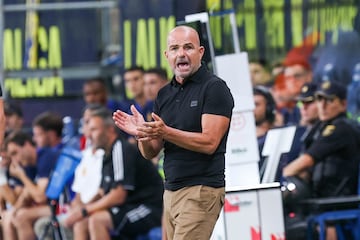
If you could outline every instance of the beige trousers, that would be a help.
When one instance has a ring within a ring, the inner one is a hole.
[[[171,191],[165,190],[164,195],[164,221],[168,240],[209,240],[218,217],[224,203],[225,192],[225,188],[214,188],[201,185],[188,187],[175,191]]]

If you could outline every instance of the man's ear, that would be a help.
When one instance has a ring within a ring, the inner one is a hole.
[[[199,47],[199,51],[201,55],[202,56],[203,56],[205,52],[205,48],[202,46]]]

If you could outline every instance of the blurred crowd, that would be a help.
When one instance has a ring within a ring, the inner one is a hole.
[[[290,53],[281,64],[277,63],[271,67],[263,60],[256,60],[250,61],[250,69],[253,88],[255,107],[256,134],[258,141],[260,157],[259,165],[260,177],[263,178],[268,158],[261,153],[267,138],[267,134],[273,129],[279,129],[291,126],[296,126],[290,150],[280,156],[276,173],[275,180],[285,186],[283,196],[286,232],[286,239],[306,239],[307,220],[313,213],[300,204],[302,200],[310,198],[323,198],[358,195],[359,190],[358,181],[359,177],[360,147],[359,91],[357,71],[355,66],[354,73],[350,82],[347,74],[341,75],[339,69],[331,69],[333,74],[325,70],[323,75],[315,76],[312,66],[306,57]],[[326,239],[337,239],[336,229],[331,224],[327,229]],[[297,189],[286,189],[290,182]],[[353,239],[350,235],[346,235],[348,239]]]

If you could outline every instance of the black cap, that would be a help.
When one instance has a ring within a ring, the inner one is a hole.
[[[338,97],[340,99],[346,99],[347,97],[347,88],[342,84],[337,82],[323,81],[319,86],[316,92],[316,96],[322,96],[328,98],[334,98]]]
[[[302,86],[301,91],[298,97],[297,98],[298,101],[309,102],[314,101],[315,99],[315,93],[317,89],[317,85],[318,84],[310,82],[312,83],[306,83]]]

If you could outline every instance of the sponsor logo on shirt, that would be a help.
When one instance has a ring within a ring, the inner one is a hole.
[[[192,100],[190,104],[190,107],[194,107],[198,106],[198,101],[196,100]]]
[[[111,181],[111,177],[109,176],[105,176],[104,179],[105,183],[106,181],[107,183]]]

